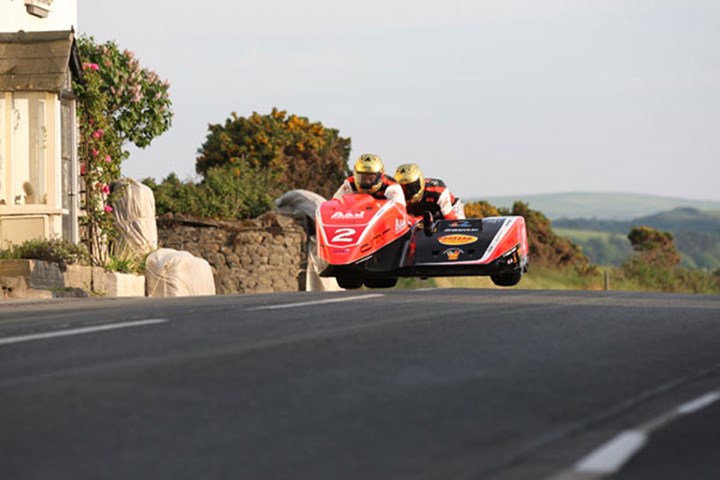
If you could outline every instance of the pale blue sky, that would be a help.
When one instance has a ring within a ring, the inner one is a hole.
[[[193,177],[196,153],[205,140],[209,123],[224,123],[233,110],[242,116],[269,112],[274,106],[338,129],[341,135],[352,139],[352,158],[367,151],[381,155],[391,173],[399,163],[418,162],[428,176],[442,177],[456,194],[463,198],[577,191],[631,192],[720,201],[720,3],[715,0],[366,0],[349,5],[336,0],[214,0],[191,8],[179,2],[78,0],[78,32],[94,35],[98,41],[114,40],[122,47],[134,51],[144,65],[170,81],[175,118],[173,128],[144,150],[132,150],[132,158],[124,164],[124,174],[138,178],[149,176],[160,180],[174,170],[182,179]]]

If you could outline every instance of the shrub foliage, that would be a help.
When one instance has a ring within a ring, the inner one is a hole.
[[[83,244],[75,244],[69,241],[62,239],[36,239],[26,241],[18,245],[13,245],[4,250],[0,250],[0,259],[32,259],[58,263],[63,268],[69,264],[87,264],[90,260],[89,254],[86,248]]]
[[[718,272],[712,274],[702,270],[692,270],[678,267],[681,259],[674,242],[673,234],[664,232],[645,226],[640,226],[632,229],[628,236],[635,252],[621,267],[621,273],[627,278],[634,280],[646,289],[673,292],[716,293],[720,290],[720,276]]]
[[[324,127],[321,122],[310,122],[307,118],[289,114],[285,111],[274,108],[270,114],[262,115],[255,112],[247,118],[238,116],[234,111],[223,125],[211,123],[206,141],[199,150],[195,170],[204,177],[212,168],[225,168],[235,172],[239,168],[243,170],[250,168],[268,172],[280,190],[306,189],[327,197],[331,196],[349,173],[347,166],[350,149],[350,139],[340,137],[337,130]]]
[[[242,160],[232,169],[215,167],[208,170],[205,179],[198,183],[190,181],[182,182],[175,174],[171,174],[158,184],[151,179],[142,180],[154,191],[157,214],[180,213],[200,217],[218,219],[238,219],[255,217],[271,209],[273,200],[282,193],[269,171],[252,167]]]

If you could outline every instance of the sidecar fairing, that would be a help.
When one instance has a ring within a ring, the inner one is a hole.
[[[358,288],[364,285],[371,288],[395,286],[399,277],[478,276],[490,276],[496,285],[513,286],[519,282],[528,265],[528,246],[525,219],[519,216],[492,217],[476,219],[430,221],[408,216],[403,206],[387,200],[379,200],[364,194],[355,194],[321,203],[316,214],[316,224],[321,276],[335,276],[341,288]]]
[[[518,283],[528,264],[528,245],[526,228],[524,218],[519,216],[504,216],[479,219],[447,220],[439,220],[430,225],[424,225],[420,222],[414,225],[399,267],[399,276],[435,277],[442,276],[490,276],[494,283],[503,286],[511,286]]]
[[[379,200],[365,194],[351,194],[322,203],[316,213],[316,235],[318,246],[318,256],[322,263],[319,269],[321,276],[334,276],[341,288],[358,288],[364,284],[369,287],[393,287],[397,282],[397,276],[391,273],[397,269],[409,235],[412,219],[407,214],[404,206],[388,200]]]

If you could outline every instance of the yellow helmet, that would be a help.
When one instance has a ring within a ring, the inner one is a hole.
[[[372,154],[362,154],[356,161],[354,166],[353,173],[355,184],[358,191],[365,193],[373,193],[379,190],[383,183],[384,166],[382,161],[379,156]]]
[[[413,163],[403,164],[397,167],[394,177],[400,184],[403,190],[406,202],[413,203],[420,201],[423,196],[425,185],[424,177],[422,172],[418,165]]]

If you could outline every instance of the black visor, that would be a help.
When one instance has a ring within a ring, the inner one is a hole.
[[[356,172],[354,176],[355,176],[355,180],[358,190],[363,191],[370,190],[374,187],[378,185],[382,180],[382,174],[378,172],[379,173],[367,172]]]
[[[404,194],[406,200],[410,200],[417,194],[421,191],[422,186],[419,178],[413,182],[405,184],[401,184]]]

